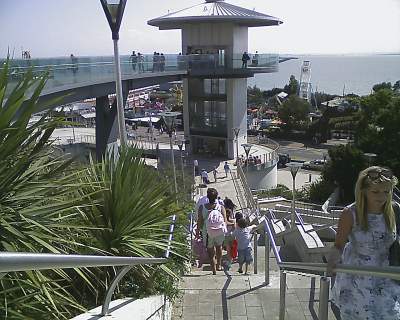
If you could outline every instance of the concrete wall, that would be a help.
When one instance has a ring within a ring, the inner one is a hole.
[[[249,185],[250,189],[254,190],[276,188],[277,184],[277,164],[276,164],[268,168],[260,168],[260,170],[256,170],[255,168],[251,169],[247,172],[246,168],[243,168],[245,174]]]
[[[236,143],[233,128],[240,128],[238,142],[239,154],[245,153],[240,144],[247,143],[247,79],[226,79],[227,93],[227,133],[228,139],[227,143],[228,147],[228,157],[232,159],[236,157]]]
[[[101,313],[101,307],[98,307],[78,316],[77,316],[70,320],[108,320],[112,319],[121,320],[129,320],[133,319],[138,320],[146,320],[150,319],[155,320],[170,320],[172,316],[172,305],[169,301],[164,299],[164,296],[153,296],[137,300],[127,298],[115,300],[110,303],[110,315],[102,317],[98,315]]]
[[[227,48],[227,54],[232,53],[233,41],[233,30],[234,26],[230,23],[220,23],[216,24],[208,23],[206,24],[202,23],[197,24],[189,24],[185,26],[182,30],[182,53],[186,54],[188,46],[192,46],[225,47]]]

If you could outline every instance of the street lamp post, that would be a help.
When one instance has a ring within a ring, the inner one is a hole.
[[[175,123],[176,117],[181,114],[178,112],[164,112],[159,114],[163,119],[166,126],[167,132],[169,136],[170,140],[170,145],[171,157],[173,172],[174,180],[174,184],[176,195],[178,192],[175,165],[174,156],[173,145],[172,134],[175,127]]]
[[[235,134],[236,146],[236,165],[240,164],[239,163],[239,154],[238,149],[239,151],[238,146],[238,137],[240,130],[240,128],[233,128],[234,136]]]
[[[116,86],[117,112],[119,132],[119,135],[121,146],[126,146],[127,142],[127,138],[125,124],[124,110],[122,90],[121,70],[119,52],[118,44],[119,36],[119,31],[126,3],[127,0],[100,0],[102,6],[104,11],[112,33],[112,37],[114,45],[114,62],[115,66]]]
[[[176,141],[180,151],[181,164],[182,178],[183,189],[185,193],[185,185],[184,172],[183,159],[183,155],[182,151],[183,147],[185,141],[181,139]]]
[[[295,218],[295,179],[298,172],[302,165],[299,163],[294,162],[291,162],[286,164],[286,166],[290,168],[290,170],[292,177],[293,181],[292,190],[292,204],[291,223],[291,227],[294,228],[296,219]]]
[[[253,145],[251,144],[243,144],[241,145],[244,149],[246,154],[246,171],[248,174],[248,163],[249,153]]]

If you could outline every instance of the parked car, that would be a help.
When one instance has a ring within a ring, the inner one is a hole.
[[[278,156],[279,157],[278,164],[277,163],[278,168],[283,167],[285,167],[287,163],[289,163],[291,160],[290,156],[288,155],[290,154],[284,153],[279,153]]]
[[[326,163],[328,161],[321,159],[316,159],[318,160],[307,161],[303,163],[302,168],[305,169],[313,170],[317,170],[321,171]]]

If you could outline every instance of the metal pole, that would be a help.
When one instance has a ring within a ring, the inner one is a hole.
[[[174,181],[175,193],[178,194],[177,182],[176,177],[175,163],[174,159],[174,155],[172,139],[172,131],[169,135],[170,139],[170,144],[171,158],[173,170]]]
[[[282,270],[280,270],[280,301],[279,316],[279,320],[284,320],[285,318],[285,307],[286,289],[286,273]]]
[[[257,263],[258,265],[258,258],[257,249],[258,241],[257,243],[258,237],[258,235],[256,231],[254,234],[254,274],[257,274],[258,272]]]
[[[235,134],[236,142],[236,165],[239,165],[239,156],[238,149],[239,151],[238,146],[238,134]]]
[[[269,236],[266,230],[265,229],[264,237],[265,235],[265,240],[264,244],[265,248],[265,284],[268,285],[270,284],[270,266],[269,262],[270,256],[270,241]],[[266,220],[264,223],[268,223]]]
[[[194,178],[193,182],[192,193],[193,191],[192,195],[192,199],[193,201],[195,197],[196,187],[196,175],[194,161],[193,164],[193,180]]]
[[[330,282],[330,278],[326,277],[321,277],[320,280],[320,287],[319,302],[318,319],[321,320],[328,320],[328,312],[329,294]]]
[[[184,146],[181,146],[180,149],[181,164],[182,176],[182,181],[184,193],[185,193],[185,186],[184,171],[183,158],[182,147]]]
[[[293,178],[292,195],[292,208],[291,223],[291,227],[294,228],[296,224],[295,223],[295,177],[293,174]]]
[[[191,211],[190,214],[190,224],[189,228],[190,236],[190,265],[192,264],[193,258],[193,222],[194,216],[193,211]]]
[[[119,131],[119,135],[120,141],[121,146],[126,146],[127,142],[127,138],[125,126],[124,110],[122,90],[121,69],[120,65],[120,61],[118,45],[118,39],[113,39],[114,47],[114,58],[115,64],[116,86],[117,111]]]

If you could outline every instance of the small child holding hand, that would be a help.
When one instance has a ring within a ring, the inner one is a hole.
[[[245,264],[245,274],[248,274],[248,267],[253,261],[252,251],[252,247],[251,243],[252,233],[257,226],[256,225],[248,226],[245,219],[242,218],[237,220],[237,227],[233,232],[233,236],[237,239],[238,243],[238,254],[239,268],[238,272],[243,274],[243,264]]]

